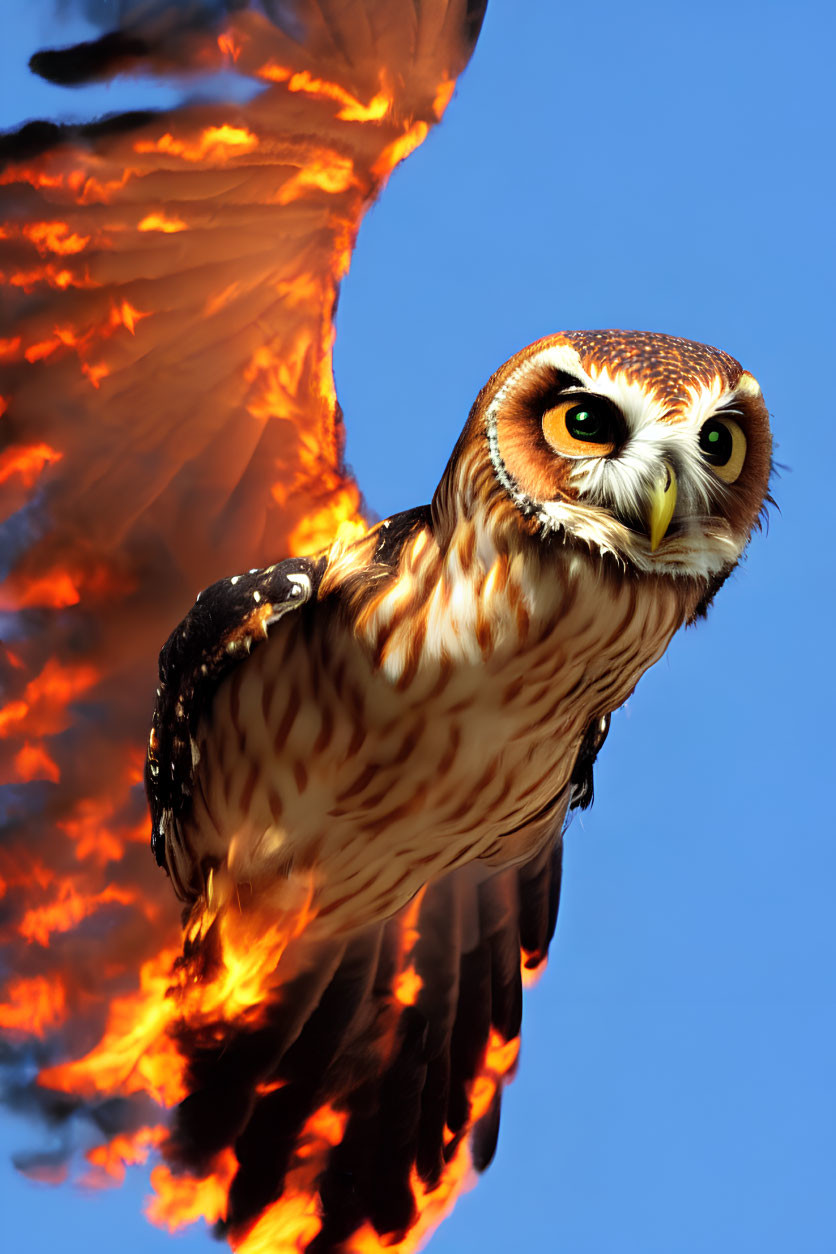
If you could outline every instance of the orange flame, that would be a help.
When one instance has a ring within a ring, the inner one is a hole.
[[[20,475],[24,487],[28,488],[32,486],[46,466],[61,459],[63,454],[45,443],[26,446],[9,446],[0,456],[0,484],[13,475]]]
[[[296,71],[269,61],[257,71],[257,76],[268,81],[286,84],[290,92],[302,92],[319,98],[332,100],[341,106],[335,117],[343,121],[366,123],[381,121],[389,114],[395,103],[390,93],[384,90],[377,93],[368,103],[364,103],[340,85],[315,77],[305,70]]]
[[[216,1159],[210,1174],[200,1180],[187,1175],[176,1175],[165,1165],[156,1166],[151,1173],[151,1184],[155,1194],[146,1205],[145,1214],[156,1225],[174,1231],[203,1219],[213,1224],[225,1215],[229,1188],[237,1168],[237,1161],[231,1150],[226,1150]]]
[[[116,903],[129,906],[138,900],[138,891],[109,884],[101,892],[94,894],[84,894],[71,881],[65,880],[60,887],[58,899],[44,906],[27,910],[20,924],[20,933],[29,942],[36,942],[44,946],[48,945],[51,936],[56,933],[63,933],[73,929],[84,919],[97,912],[103,905]]]
[[[61,976],[54,975],[10,980],[6,989],[8,1000],[0,1004],[0,1028],[20,1032],[43,1038],[47,1030],[57,1027],[64,1021],[67,1011],[65,987]]]
[[[37,1080],[42,1086],[85,1096],[117,1092],[125,1093],[146,1092],[163,1105],[172,1106],[186,1095],[183,1079],[183,1058],[166,1033],[176,1018],[177,1011],[169,994],[173,969],[179,952],[177,948],[164,950],[140,969],[140,990],[137,994],[115,999],[111,1008],[107,1029],[101,1043],[82,1059],[43,1070]]]
[[[111,305],[110,324],[115,328],[123,325],[133,336],[135,330],[136,323],[149,315],[147,311],[143,312],[135,309],[128,301],[123,300],[119,306]]]
[[[89,1097],[98,1092],[147,1093],[163,1105],[172,1106],[186,1095],[182,1058],[171,1034],[181,1019],[190,1024],[228,1022],[259,1018],[276,979],[276,967],[288,944],[305,929],[310,921],[310,891],[289,911],[254,916],[227,908],[216,915],[201,913],[195,921],[192,938],[196,939],[215,922],[218,933],[219,955],[215,974],[208,981],[197,980],[187,965],[178,964],[178,950],[167,949],[141,966],[139,993],[114,1000],[104,1038],[94,1050],[78,1061],[59,1065],[41,1073],[40,1084]]]
[[[38,283],[45,283],[57,289],[63,290],[71,287],[86,288],[97,286],[88,274],[80,275],[65,267],[59,268],[55,263],[47,261],[42,265],[32,269],[16,271],[9,274],[0,271],[0,284],[5,283],[11,286],[20,288],[29,294]]]
[[[42,255],[48,252],[64,255],[77,253],[83,250],[90,242],[90,236],[82,236],[72,231],[66,221],[46,222],[26,224],[22,227],[22,233],[33,242]]]
[[[217,44],[223,56],[234,63],[237,62],[241,53],[241,46],[237,41],[232,32],[222,32],[217,39]]]
[[[50,756],[43,745],[26,741],[14,758],[14,768],[16,778],[23,782],[42,779],[57,783],[60,779],[60,769]]]
[[[334,152],[328,152],[312,158],[299,172],[285,183],[277,194],[276,201],[280,204],[287,204],[296,199],[311,189],[320,190],[330,194],[339,194],[358,182],[351,159]]]
[[[126,1166],[145,1163],[153,1149],[159,1147],[168,1133],[164,1126],[143,1126],[131,1135],[116,1134],[112,1140],[89,1150],[85,1157],[95,1170],[87,1174],[82,1182],[89,1187],[101,1187],[105,1185],[119,1185],[125,1180]]]
[[[100,385],[101,380],[109,375],[110,370],[106,363],[102,362],[95,364],[82,362],[81,369],[94,388],[98,389]]]
[[[191,162],[200,162],[210,158],[214,161],[222,161],[247,153],[258,146],[258,138],[245,127],[235,127],[226,124],[205,128],[196,142],[177,139],[168,131],[155,141],[140,140],[135,143],[134,148],[139,153],[157,152],[179,157]]]
[[[82,798],[65,818],[58,821],[57,826],[73,843],[76,860],[100,866],[120,860],[124,854],[126,845],[133,842],[145,844],[147,837],[147,830],[144,822],[133,828],[114,824],[115,805],[107,798]]]
[[[522,950],[521,959],[521,972],[523,987],[528,988],[534,986],[545,972],[547,965],[547,959],[538,955],[531,955]]]
[[[138,224],[137,229],[142,232],[149,232],[176,233],[188,229],[188,224],[177,216],[169,216],[161,212],[153,212],[146,215]]]
[[[397,1000],[404,1005],[414,1005],[423,986],[423,981],[413,967],[409,967],[398,973],[394,986],[394,993]]]
[[[401,161],[405,160],[424,140],[429,130],[428,123],[421,121],[417,121],[401,136],[388,145],[372,167],[374,174],[381,179],[385,179]]]
[[[57,733],[70,724],[68,705],[96,681],[96,671],[90,666],[64,665],[56,659],[50,659],[39,674],[28,683],[21,698],[9,703],[0,710],[0,739],[20,729],[25,722],[28,733],[37,735]]]

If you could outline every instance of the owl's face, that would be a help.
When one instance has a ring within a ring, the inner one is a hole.
[[[713,348],[666,335],[623,331],[586,331],[557,334],[526,348],[504,365],[481,391],[465,432],[464,445],[487,442],[494,477],[520,513],[539,534],[561,533],[646,574],[684,575],[717,582],[736,564],[760,515],[767,492],[772,455],[768,415],[757,381],[731,357]]]

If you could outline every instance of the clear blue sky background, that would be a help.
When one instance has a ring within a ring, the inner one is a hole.
[[[680,636],[616,719],[598,771],[595,808],[568,833],[564,897],[550,969],[527,1003],[521,1073],[507,1094],[498,1160],[432,1241],[433,1254],[543,1250],[578,1254],[831,1253],[836,1247],[836,824],[833,819],[834,589],[832,477],[836,460],[833,384],[833,8],[827,3],[597,3],[491,0],[480,45],[443,125],[398,173],[364,226],[340,308],[337,375],[349,428],[349,454],[371,506],[383,515],[429,498],[476,391],[498,364],[535,337],[563,328],[619,326],[668,331],[725,347],[759,378],[772,412],[783,474],[773,487],[780,506],[705,624]],[[146,1183],[138,1172],[122,1192],[89,1198],[24,1182],[2,1164],[3,1232],[10,1250],[208,1253],[214,1246],[198,1229],[174,1240],[148,1227],[138,1214]],[[54,111],[56,92],[6,78],[2,122]],[[22,4],[5,16],[3,57],[19,62],[37,40]],[[6,1124],[0,1154],[37,1139],[23,1124]],[[134,91],[101,93],[97,108],[137,102]]]

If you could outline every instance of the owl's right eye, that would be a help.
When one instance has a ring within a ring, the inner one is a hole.
[[[598,397],[570,394],[561,399],[558,404],[546,411],[542,419],[542,428],[545,439],[555,452],[567,457],[585,457],[604,456],[614,451],[620,432],[620,424],[611,404]]]

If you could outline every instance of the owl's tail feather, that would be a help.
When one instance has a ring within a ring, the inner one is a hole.
[[[165,1155],[177,1169],[198,1176],[212,1173],[227,1155],[235,1162],[225,1214],[218,1227],[236,1250],[257,1250],[268,1237],[276,1242],[293,1214],[308,1224],[301,1247],[312,1251],[413,1250],[444,1216],[463,1187],[490,1164],[496,1146],[503,1088],[514,1073],[519,1048],[523,968],[535,968],[545,957],[555,925],[561,866],[560,812],[557,836],[524,867],[490,872],[469,867],[447,874],[390,921],[366,929],[344,942],[319,947],[315,965],[281,986],[260,1025],[208,1026],[198,1034],[183,1027],[177,1044],[188,1060],[188,1096],[180,1107]]]

